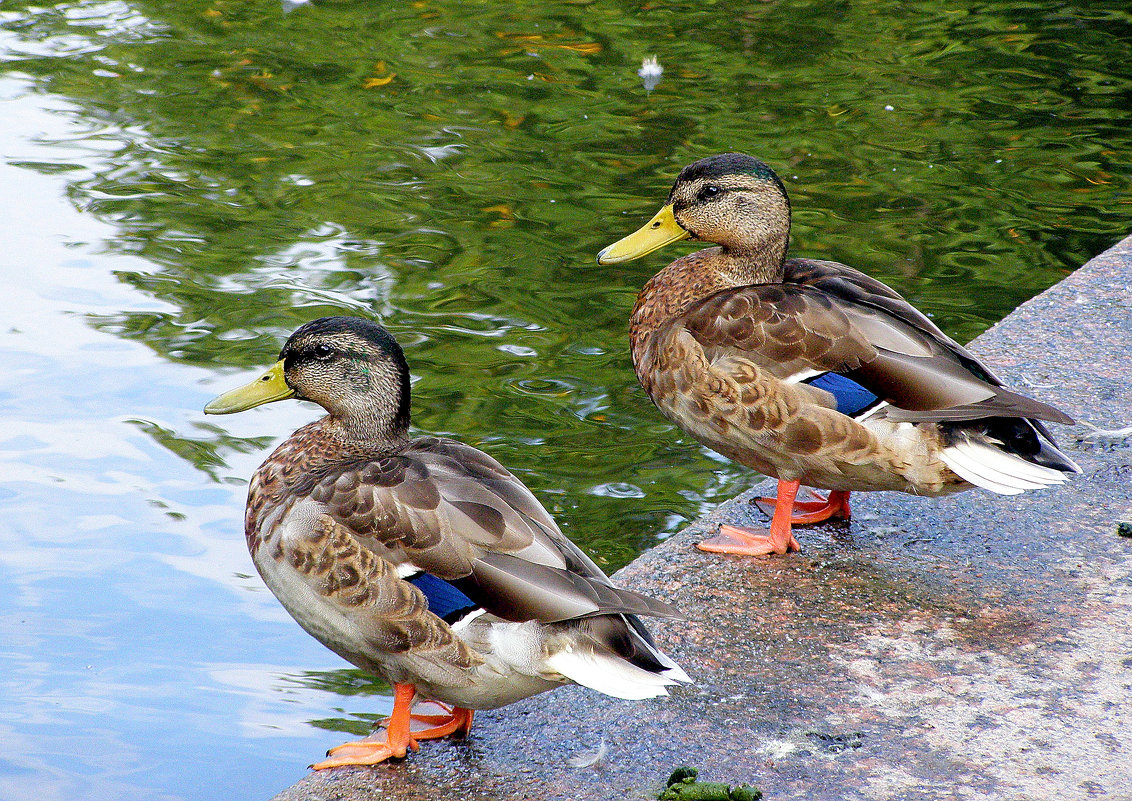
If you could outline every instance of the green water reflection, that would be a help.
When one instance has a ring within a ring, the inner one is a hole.
[[[798,209],[794,242],[807,253],[849,261],[895,284],[964,340],[1111,242],[1127,225],[1128,16],[1113,3],[1085,14],[1047,3],[992,4],[958,11],[948,3],[568,4],[435,2],[384,4],[321,2],[284,15],[275,2],[116,2],[7,7],[8,24],[26,43],[16,67],[82,105],[93,155],[69,184],[76,205],[115,224],[120,234],[106,246],[142,256],[154,269],[119,277],[175,307],[167,312],[100,315],[92,324],[147,344],[171,359],[209,366],[265,364],[287,332],[315,315],[345,311],[379,315],[406,344],[415,375],[417,424],[482,444],[523,476],[560,515],[567,530],[614,566],[748,481],[740,470],[711,461],[659,419],[636,390],[626,359],[624,323],[636,289],[658,261],[612,270],[595,268],[591,254],[655,207],[680,164],[711,151],[744,148],[780,167]],[[211,472],[230,445],[217,430],[202,426],[177,451]],[[655,52],[668,70],[656,91],[644,92],[634,70],[642,55]]]
[[[450,0],[382,3],[317,0],[284,14],[277,0],[20,2],[0,6],[5,74],[69,103],[70,132],[40,142],[61,155],[18,162],[29,171],[62,178],[73,207],[111,226],[112,235],[81,247],[130,259],[116,279],[152,302],[122,308],[74,307],[96,331],[151,350],[168,365],[209,370],[210,386],[179,386],[165,416],[130,413],[130,425],[198,470],[199,488],[226,488],[225,503],[236,506],[252,457],[286,432],[204,421],[195,411],[209,395],[240,379],[228,369],[269,365],[289,331],[323,313],[361,313],[380,318],[402,340],[413,369],[416,424],[482,446],[524,478],[574,538],[611,569],[752,481],[749,472],[709,455],[666,423],[637,388],[628,357],[625,322],[638,288],[664,261],[663,255],[611,268],[596,267],[593,254],[655,212],[680,165],[711,152],[737,149],[759,155],[780,170],[795,203],[794,251],[849,262],[896,286],[960,340],[971,337],[1129,231],[1132,84],[1132,17],[1125,2],[941,2],[682,2],[595,0],[493,3]],[[306,678],[304,687],[349,695],[362,679],[344,671]],[[636,71],[643,57],[655,54],[666,71],[656,89],[646,92]],[[350,713],[320,726],[364,728]],[[238,523],[221,535],[240,541]]]

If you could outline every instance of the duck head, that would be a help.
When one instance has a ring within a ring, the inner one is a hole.
[[[771,168],[760,160],[741,153],[727,153],[704,158],[685,167],[674,183],[666,205],[647,223],[636,231],[602,250],[598,256],[598,264],[613,264],[639,258],[667,245],[685,239],[694,239],[720,245],[724,252],[732,255],[771,254],[781,262],[785,255],[790,223],[790,206],[785,187]]]
[[[261,376],[248,384],[220,395],[204,408],[206,414],[226,414],[244,411],[271,402],[292,398],[311,401],[323,407],[334,421],[356,436],[385,439],[403,436],[409,425],[411,392],[408,366],[400,346],[383,326],[362,318],[341,316],[321,318],[305,324],[293,333],[281,350],[278,361]]]

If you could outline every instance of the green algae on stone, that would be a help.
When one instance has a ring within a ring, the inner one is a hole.
[[[719,782],[697,782],[698,770],[690,767],[680,767],[675,769],[669,778],[664,789],[658,797],[662,801],[757,801],[762,798],[762,792],[757,788],[746,785],[735,787]]]

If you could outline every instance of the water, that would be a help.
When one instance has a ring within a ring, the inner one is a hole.
[[[612,268],[597,268],[592,255],[655,212],[680,166],[708,153],[741,148],[777,166],[795,202],[795,251],[850,262],[893,284],[959,338],[967,339],[1128,232],[1132,22],[1123,2],[1070,4],[1011,2],[958,9],[947,3],[618,3],[316,2],[285,13],[277,1],[5,3],[0,9],[2,288],[3,431],[0,435],[0,799],[262,799],[302,776],[307,763],[390,707],[383,686],[351,670],[297,628],[258,582],[240,536],[244,481],[273,442],[315,414],[303,404],[281,404],[227,419],[204,419],[202,403],[271,362],[289,331],[325,313],[375,314],[402,340],[413,368],[417,425],[482,446],[518,473],[586,549],[610,569],[750,482],[750,473],[704,452],[662,419],[635,385],[628,359],[625,322],[639,285],[677,251]],[[666,71],[650,93],[636,74],[643,57],[655,54]]]

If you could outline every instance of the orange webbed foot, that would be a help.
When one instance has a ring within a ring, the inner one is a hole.
[[[706,540],[696,545],[699,549],[710,552],[743,555],[756,555],[782,554],[800,550],[800,545],[792,533],[793,522],[812,522],[811,515],[825,513],[808,512],[801,520],[793,514],[795,499],[800,487],[799,481],[787,481],[779,479],[777,496],[774,500],[774,510],[769,531],[760,531],[742,528],[725,524],[720,526],[717,536]],[[831,493],[831,498],[823,500],[822,507],[836,507],[848,513],[847,493]]]
[[[393,714],[383,722],[384,730],[361,740],[343,744],[328,751],[329,758],[310,766],[315,770],[352,765],[374,765],[392,758],[404,758],[409,750],[419,750],[418,740],[441,738],[454,733],[466,734],[471,728],[474,712],[468,709],[432,702],[428,703],[444,710],[442,714],[413,713],[410,708],[416,689],[409,684],[396,684]]]
[[[719,527],[718,535],[698,543],[696,547],[705,552],[753,556],[785,553],[800,550],[800,544],[788,531],[786,539],[777,538],[771,533],[724,524]]]
[[[826,497],[808,488],[807,495],[813,500],[794,501],[792,505],[791,518],[791,525],[804,525],[822,522],[834,518],[848,520],[851,515],[849,503],[850,491],[830,491]],[[760,497],[753,501],[765,514],[774,515],[777,510],[778,498]]]
[[[411,734],[414,739],[418,740],[439,738],[455,734],[465,735],[469,733],[473,722],[474,710],[429,701],[429,705],[437,707],[443,710],[443,714],[431,714],[412,712],[411,717]],[[422,724],[424,728],[419,727],[413,724]]]
[[[328,758],[312,765],[312,769],[317,770],[345,766],[361,766],[378,764],[392,758],[405,758],[408,749],[418,750],[419,746],[414,738],[410,737],[403,741],[392,742],[386,733],[385,737],[372,740],[367,738],[343,744],[328,751]]]

